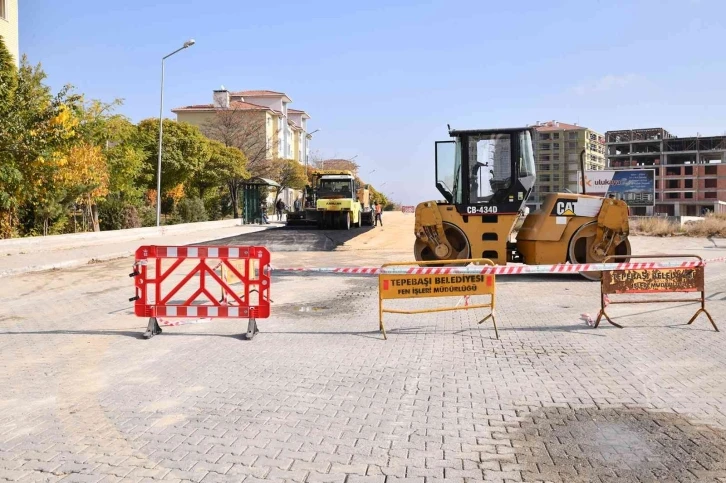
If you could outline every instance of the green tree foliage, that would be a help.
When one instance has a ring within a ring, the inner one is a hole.
[[[0,36],[0,218],[0,237],[6,237],[11,233],[12,229],[14,210],[17,206],[17,201],[16,197],[19,186],[22,180],[22,176],[10,151],[14,138],[18,134],[12,132],[14,112],[14,96],[17,89],[17,71],[11,55],[5,45],[2,36]]]
[[[227,147],[222,142],[208,140],[209,155],[199,173],[192,179],[191,184],[197,191],[200,198],[204,199],[209,189],[223,186],[227,188],[235,219],[239,216],[239,192],[242,182],[250,176],[247,167],[248,161],[244,153],[235,147]]]
[[[11,69],[7,64],[8,58],[3,52],[0,56],[0,71],[3,77],[1,92],[3,114],[0,118],[0,166],[0,236],[5,237],[18,233],[30,233],[47,232],[51,217],[56,217],[63,209],[68,200],[68,194],[54,187],[55,177],[63,162],[65,153],[77,138],[75,113],[80,106],[80,96],[70,94],[70,86],[65,86],[55,97],[43,82],[46,76],[40,66],[31,66],[24,55],[14,81]],[[20,216],[27,222],[20,228],[17,223]],[[5,45],[0,45],[0,51],[6,51]]]
[[[188,223],[204,221],[208,219],[205,207],[203,201],[199,198],[183,198],[177,205],[175,209],[177,215],[182,223]]]
[[[272,177],[280,186],[276,188],[275,202],[277,202],[281,191],[286,188],[299,189],[303,189],[306,184],[306,179],[304,167],[297,161],[290,159],[275,159],[272,163]]]
[[[162,192],[166,192],[190,180],[192,176],[199,172],[209,158],[209,143],[196,126],[186,123],[180,123],[166,119],[163,122],[163,134],[162,171],[161,184]],[[155,189],[157,172],[159,124],[157,119],[145,119],[139,123],[134,144],[142,149],[146,155],[143,168],[143,178],[148,188]]]

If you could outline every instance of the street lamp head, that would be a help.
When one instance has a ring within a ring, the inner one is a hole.
[[[186,41],[183,46],[185,48],[187,48],[195,44],[195,40],[193,39],[189,39],[191,40]]]

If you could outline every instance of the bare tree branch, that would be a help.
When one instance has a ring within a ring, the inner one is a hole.
[[[247,168],[252,176],[269,177],[272,171],[271,158],[268,153],[277,153],[278,141],[267,137],[266,128],[266,117],[263,112],[242,110],[233,107],[228,109],[217,109],[212,117],[201,127],[202,131],[207,137],[222,142],[225,146],[239,148],[248,158]]]

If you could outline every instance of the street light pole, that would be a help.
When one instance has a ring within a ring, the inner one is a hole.
[[[163,99],[164,77],[164,61],[169,57],[195,44],[195,39],[190,39],[183,44],[183,46],[171,53],[163,57],[161,63],[161,77],[160,100],[159,131],[158,161],[157,170],[157,227],[160,227],[161,203],[161,172],[162,150],[163,122]]]

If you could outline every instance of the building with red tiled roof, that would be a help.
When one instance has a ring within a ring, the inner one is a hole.
[[[209,126],[215,118],[234,116],[241,122],[259,127],[253,134],[262,138],[255,145],[266,145],[266,159],[281,158],[293,159],[306,165],[309,152],[307,130],[307,121],[311,118],[305,111],[288,108],[292,100],[285,93],[269,90],[255,90],[229,91],[223,88],[214,91],[212,104],[197,104],[179,107],[171,110],[177,115],[177,120],[197,125],[206,133],[210,132]],[[250,129],[245,129],[247,137],[251,136]]]
[[[537,179],[527,204],[531,210],[539,208],[545,196],[550,193],[564,192],[568,190],[575,193],[579,191],[579,182],[577,176],[580,164],[580,153],[585,150],[585,166],[587,170],[600,170],[606,167],[604,135],[586,127],[552,120],[544,122],[537,122],[533,127],[535,131],[533,142]]]
[[[285,93],[268,90],[254,90],[230,91],[223,88],[213,91],[213,102],[209,104],[195,104],[172,109],[180,122],[186,122],[198,126],[208,137],[231,143],[241,149],[252,163],[279,158],[292,159],[306,165],[308,161],[310,136],[307,132],[307,121],[311,118],[304,110],[290,109],[289,104],[293,101]],[[300,194],[294,190],[284,189],[280,196],[286,204],[291,205]]]

